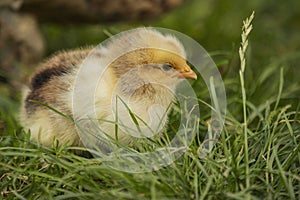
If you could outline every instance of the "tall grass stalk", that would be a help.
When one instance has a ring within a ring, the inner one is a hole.
[[[243,23],[242,32],[242,36],[241,34],[242,40],[241,45],[239,49],[240,64],[240,68],[239,72],[241,85],[242,94],[243,110],[243,116],[244,124],[243,122],[244,130],[244,150],[245,154],[244,155],[245,166],[246,184],[246,188],[249,188],[250,184],[249,171],[249,164],[248,147],[247,118],[247,106],[246,108],[247,103],[247,99],[245,85],[245,79],[244,77],[246,65],[246,53],[248,45],[248,37],[252,29],[253,28],[251,23],[254,17],[254,12],[253,12],[250,17],[246,19]]]

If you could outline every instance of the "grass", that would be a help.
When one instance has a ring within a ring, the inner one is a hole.
[[[300,56],[278,60],[264,67],[261,73],[252,82],[250,52],[246,53],[246,47],[250,24],[251,20],[245,23],[243,30],[240,56],[242,61],[240,71],[236,70],[231,75],[224,78],[228,99],[228,112],[224,129],[218,142],[212,151],[207,157],[200,159],[201,143],[202,139],[201,135],[197,135],[190,146],[189,150],[173,164],[155,172],[132,174],[111,169],[103,164],[99,159],[88,158],[74,154],[71,147],[56,147],[52,149],[38,146],[29,141],[29,134],[23,131],[16,121],[16,104],[1,99],[0,116],[0,127],[1,131],[0,144],[0,185],[1,197],[7,199],[152,199],[294,199],[300,199],[300,105],[299,100],[300,84],[289,80],[294,63]],[[209,113],[201,119],[199,132],[207,131],[208,126]],[[199,91],[197,95],[209,102],[206,94]]]

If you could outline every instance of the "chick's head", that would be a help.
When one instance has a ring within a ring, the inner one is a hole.
[[[129,51],[123,54],[112,63],[113,68],[117,77],[120,77],[127,73],[131,72],[131,79],[128,77],[126,78],[130,80],[135,79],[141,79],[145,82],[155,82],[159,84],[165,84],[170,86],[175,85],[183,78],[197,79],[197,75],[191,69],[186,60],[186,53],[183,46],[175,37],[168,35],[164,35],[157,31],[150,29],[138,29],[138,30],[130,32],[118,38],[114,43],[110,44],[111,51],[119,53],[121,50],[128,49]]]

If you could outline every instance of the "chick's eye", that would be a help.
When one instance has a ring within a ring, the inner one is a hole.
[[[164,71],[168,71],[172,69],[172,66],[168,64],[164,64],[162,67]]]

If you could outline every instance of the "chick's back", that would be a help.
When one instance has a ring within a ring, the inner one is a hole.
[[[31,79],[29,87],[24,91],[22,106],[20,114],[20,121],[25,130],[30,130],[31,136],[31,140],[35,141],[46,146],[52,146],[55,138],[57,138],[60,143],[68,143],[71,145],[80,145],[80,141],[74,129],[74,125],[70,120],[54,111],[54,109],[62,113],[65,115],[72,116],[71,107],[71,98],[72,86],[77,72],[82,61],[88,56],[90,49],[82,49],[66,52],[61,52],[55,55],[42,64],[34,74]],[[53,109],[49,109],[48,105]]]

